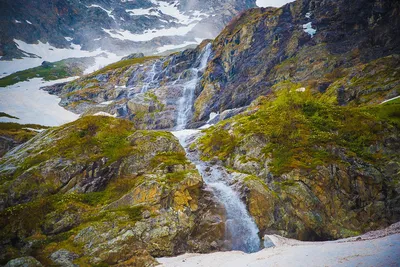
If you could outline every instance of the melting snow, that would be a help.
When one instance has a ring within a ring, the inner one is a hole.
[[[84,74],[88,74],[98,70],[110,64],[118,61],[121,60],[122,56],[119,56],[113,53],[109,52],[103,52],[104,56],[102,55],[96,56],[95,59],[95,64],[88,68],[84,71]]]
[[[93,4],[89,6],[86,7],[91,8],[99,8],[106,12],[107,13],[109,17],[113,18],[115,21],[115,17],[111,14],[113,12],[111,11],[106,9],[98,5]]]
[[[48,126],[56,126],[75,120],[79,117],[78,115],[66,110],[58,105],[60,98],[54,95],[51,95],[44,91],[39,89],[39,87],[52,85],[58,83],[70,81],[75,79],[78,77],[73,77],[69,78],[45,82],[40,78],[36,78],[23,82],[2,88],[0,91],[0,111],[17,117],[21,119],[14,119],[1,117],[0,122],[15,122],[23,124],[33,123]]]
[[[162,53],[167,51],[170,50],[176,49],[183,48],[189,45],[193,45],[192,44],[196,45],[199,43],[197,42],[193,42],[187,41],[182,44],[176,45],[165,45],[161,47],[160,46],[157,50],[158,53]]]
[[[103,116],[110,117],[114,117],[114,118],[118,116],[116,114],[112,115],[108,113],[104,112],[99,112],[92,115],[95,116]]]
[[[89,69],[92,71],[97,70],[98,68],[119,60],[121,58],[112,53],[106,52],[99,49],[92,51],[81,50],[81,45],[71,44],[72,49],[62,48],[57,48],[47,43],[38,42],[38,44],[28,44],[22,41],[14,39],[14,42],[17,44],[18,48],[28,53],[36,54],[38,57],[34,58],[26,57],[22,59],[15,59],[11,61],[0,61],[0,78],[18,71],[39,66],[44,61],[53,62],[68,58],[96,57],[96,64]],[[101,56],[101,53],[106,53],[108,57]]]
[[[134,34],[131,32],[127,30],[120,30],[104,29],[102,30],[109,34],[112,38],[114,38],[122,40],[130,40],[139,42],[142,41],[149,41],[157,37],[166,36],[181,36],[185,35],[191,31],[196,25],[197,24],[191,24],[189,25],[175,28],[161,29],[150,29],[145,31],[141,34]]]
[[[312,22],[308,22],[308,23],[303,25],[303,28],[304,32],[308,33],[312,38],[315,34],[316,34],[317,30],[312,28]]]
[[[179,23],[186,24],[190,24],[196,21],[200,21],[202,17],[208,17],[208,15],[200,12],[201,11],[194,11],[191,16],[181,13],[179,9],[178,8],[178,3],[180,2],[175,2],[169,3],[161,1],[151,0],[152,3],[157,6],[160,11],[165,14],[173,17],[176,18]]]
[[[25,128],[21,128],[24,129],[31,131],[39,132],[39,133],[45,130],[46,129],[36,129],[27,127]]]
[[[153,8],[149,8],[147,9],[127,9],[126,12],[130,14],[128,15],[149,15],[160,16],[159,12]]]
[[[238,251],[218,252],[207,254],[194,254],[190,253],[170,258],[158,258],[157,261],[164,267],[182,267],[186,266],[209,267],[234,267],[249,266],[254,267],[277,266],[298,266],[302,267],[335,266],[399,266],[400,262],[400,257],[397,255],[400,250],[400,233],[374,239],[365,239],[361,235],[361,240],[357,241],[344,239],[335,241],[319,242],[303,242],[284,238],[276,235],[268,236],[276,246],[272,248],[267,248],[255,253],[248,254]]]
[[[151,0],[151,1],[155,7],[144,9],[129,9],[125,10],[131,15],[150,15],[159,16],[163,14],[173,17],[176,23],[184,25],[176,28],[160,29],[149,29],[140,34],[133,34],[132,32],[125,30],[120,30],[102,29],[113,38],[116,38],[121,40],[144,41],[149,41],[157,37],[164,36],[181,36],[185,35],[191,31],[201,19],[210,16],[199,11],[194,11],[185,14],[180,12],[177,1],[170,3],[162,1]],[[159,48],[158,52],[162,52],[176,48],[184,47],[183,44],[178,47],[169,47],[167,46]],[[160,20],[161,21],[168,23],[168,21]]]

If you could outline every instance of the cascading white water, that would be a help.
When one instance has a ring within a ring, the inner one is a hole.
[[[212,52],[212,46],[210,42],[204,49],[196,61],[193,68],[190,69],[189,77],[188,81],[184,83],[183,88],[183,96],[179,100],[177,109],[178,113],[177,118],[177,124],[176,129],[179,130],[185,129],[186,125],[191,114],[194,98],[195,90],[198,82],[201,76],[201,72],[206,68],[209,58]]]
[[[214,165],[210,165],[200,160],[198,154],[194,152],[189,152],[187,148],[191,145],[186,141],[188,137],[200,131],[198,130],[182,130],[178,131],[172,132],[179,140],[181,144],[185,149],[187,156],[190,161],[194,163],[206,184],[212,189],[214,194],[218,201],[224,205],[226,212],[227,220],[226,224],[227,228],[227,234],[230,236],[233,250],[239,250],[249,253],[258,251],[260,248],[260,239],[258,235],[259,230],[256,224],[248,212],[245,205],[241,200],[237,192],[234,191],[229,185],[232,177],[221,167]]]
[[[156,78],[157,74],[161,73],[162,61],[158,60],[156,60],[152,66],[151,70],[148,72],[144,80],[143,79],[144,84],[141,89],[141,93],[144,93],[148,91],[153,85],[157,85],[158,83],[155,78]]]

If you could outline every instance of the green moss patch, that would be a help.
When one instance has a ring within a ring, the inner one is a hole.
[[[358,156],[365,160],[373,162],[384,157],[379,153],[370,152],[369,147],[383,140],[386,132],[391,132],[398,128],[398,107],[395,102],[391,105],[380,105],[368,108],[352,107],[343,107],[324,102],[309,92],[297,92],[298,84],[288,84],[286,88],[275,93],[275,99],[261,102],[256,113],[248,116],[241,115],[207,130],[205,135],[200,140],[200,148],[205,158],[217,157],[223,160],[233,156],[233,151],[246,137],[254,135],[262,135],[267,142],[263,148],[266,157],[273,157],[269,167],[274,174],[283,174],[297,168],[309,170],[314,169],[316,166],[339,160],[333,152],[333,148],[343,148],[348,156]],[[233,131],[224,130],[224,124],[234,124]]]
[[[84,68],[81,66],[72,66],[64,60],[50,64],[52,66],[40,66],[17,72],[7,76],[0,79],[0,87],[4,87],[15,84],[19,82],[26,81],[33,78],[42,78],[46,81],[55,80],[68,77],[82,75]]]
[[[150,57],[137,58],[119,61],[115,63],[109,65],[97,71],[90,75],[90,76],[94,76],[100,74],[106,73],[106,72],[118,69],[129,67],[136,64],[141,64],[146,62],[150,60],[157,59],[160,57],[156,56],[148,56]]]

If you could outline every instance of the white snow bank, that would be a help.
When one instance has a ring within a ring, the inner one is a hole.
[[[57,126],[75,120],[79,117],[78,115],[66,110],[58,105],[60,98],[54,95],[51,95],[44,91],[39,89],[39,87],[52,85],[58,83],[70,81],[75,79],[78,77],[72,77],[70,78],[57,80],[53,81],[45,82],[40,78],[35,78],[28,81],[18,83],[4,88],[0,88],[0,111],[17,117],[21,119],[15,119],[0,117],[0,122],[15,122],[23,124],[29,124],[27,123],[38,124],[48,126]]]
[[[185,254],[177,257],[156,259],[165,267],[181,267],[186,266],[209,267],[240,267],[244,266],[253,267],[278,266],[295,266],[299,267],[318,266],[400,266],[400,259],[399,255],[400,247],[400,224],[397,222],[397,228],[392,229],[393,231],[382,230],[373,232],[359,237],[326,242],[305,242],[289,239],[274,235],[270,237],[277,247],[268,248],[252,254],[247,254],[238,251],[220,252],[209,254]]]
[[[190,32],[196,25],[195,23],[189,25],[173,28],[153,29],[149,29],[140,34],[135,34],[127,30],[121,30],[103,29],[103,31],[110,35],[113,38],[124,40],[129,40],[138,42],[145,41],[149,41],[157,37],[166,36],[183,36]]]
[[[110,117],[114,117],[114,118],[118,116],[116,114],[112,115],[106,112],[98,112],[92,115],[95,116],[103,116]]]
[[[31,131],[38,132],[39,133],[45,130],[46,129],[36,129],[27,127],[25,128],[21,128],[24,129]]]
[[[71,49],[63,48],[57,48],[47,43],[38,42],[38,44],[29,44],[22,41],[14,39],[14,41],[20,49],[28,53],[34,54],[38,56],[37,58],[32,58],[28,57],[21,59],[15,59],[11,61],[0,61],[0,78],[22,70],[40,66],[43,61],[53,62],[68,58],[95,57],[96,62],[94,66],[90,67],[85,73],[89,73],[98,69],[102,66],[118,61],[122,58],[113,53],[103,51],[99,49],[92,51],[81,50],[81,46],[73,44],[71,44]],[[101,56],[102,53],[107,54],[107,57]]]
[[[181,44],[175,45],[165,45],[161,47],[160,46],[157,50],[158,53],[162,53],[167,51],[170,50],[183,48],[189,45],[196,45],[199,43],[197,42],[193,42],[187,41]]]
[[[304,32],[308,33],[312,38],[315,34],[316,34],[317,30],[312,28],[312,22],[307,22],[309,23],[303,24],[303,28]]]
[[[143,15],[147,15],[160,16],[159,12],[155,9],[153,8],[149,8],[147,9],[127,9],[125,10],[128,14],[132,16],[133,15],[139,16]]]
[[[200,20],[205,17],[207,17],[210,15],[201,12],[197,10],[192,12],[188,16],[188,14],[181,13],[179,9],[178,8],[178,3],[180,2],[174,2],[170,3],[162,1],[152,0],[151,1],[152,3],[157,6],[157,7],[162,13],[170,16],[175,18],[176,19],[178,23],[185,24],[192,24],[192,23]]]
[[[86,7],[91,8],[99,8],[106,12],[110,18],[111,17],[114,21],[115,19],[115,18],[112,14],[111,16],[112,10],[108,10],[104,8],[103,7],[98,5],[93,4],[89,6]]]
[[[257,0],[256,3],[257,6],[260,7],[280,7],[290,2],[292,2],[295,0]]]

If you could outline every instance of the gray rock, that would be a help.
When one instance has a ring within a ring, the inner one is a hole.
[[[55,263],[60,266],[65,267],[74,267],[79,265],[77,265],[72,263],[75,259],[79,258],[79,255],[76,254],[64,249],[61,249],[51,254],[50,259]]]
[[[270,239],[266,234],[263,239],[263,242],[264,248],[268,248],[275,247],[275,245],[271,239]]]
[[[34,258],[30,256],[26,257],[23,257],[14,259],[9,261],[5,266],[6,267],[36,267],[43,266],[41,263]]]

